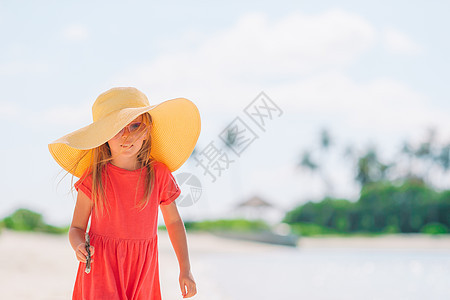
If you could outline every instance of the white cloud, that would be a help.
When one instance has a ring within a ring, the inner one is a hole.
[[[433,124],[442,128],[450,128],[445,113],[429,105],[427,96],[419,93],[407,85],[393,78],[380,78],[366,82],[357,82],[344,73],[345,68],[358,60],[359,56],[374,46],[377,39],[377,32],[369,22],[357,15],[339,10],[333,10],[322,14],[312,15],[293,13],[279,20],[270,20],[265,14],[257,13],[245,15],[232,26],[203,40],[191,32],[180,40],[197,40],[199,44],[194,48],[191,43],[185,50],[181,44],[178,51],[173,49],[151,61],[126,70],[118,81],[124,78],[145,89],[158,92],[149,95],[149,99],[164,98],[168,95],[195,97],[195,103],[203,109],[215,109],[239,112],[262,88],[288,111],[313,115],[351,126],[358,125],[352,129],[371,134],[398,134]],[[395,51],[406,53],[415,53],[421,48],[405,35],[397,30],[390,29],[383,32],[384,43]]]
[[[339,10],[311,16],[300,13],[293,13],[280,20],[271,20],[264,14],[256,13],[245,15],[233,26],[199,42],[196,47],[190,43],[185,49],[181,42],[176,50],[172,48],[152,61],[143,62],[123,72],[119,77],[112,80],[114,84],[131,82],[135,85],[158,91],[157,97],[161,95],[179,94],[188,95],[192,93],[201,102],[219,98],[225,87],[241,87],[235,91],[247,101],[254,96],[255,88],[260,89],[261,83],[288,80],[302,76],[310,75],[325,69],[345,67],[355,62],[357,58],[374,44],[376,32],[369,23],[357,15]],[[240,98],[227,98],[225,104],[235,103],[239,104]],[[182,37],[181,41],[193,39],[191,31],[188,37]],[[194,40],[199,40],[199,35],[195,35]]]
[[[372,45],[375,33],[371,25],[358,16],[341,11],[332,11],[320,15],[310,16],[299,13],[294,13],[278,21],[271,21],[263,14],[251,14],[244,17],[232,28],[209,39],[199,50],[198,59],[207,58],[224,69],[230,76],[253,76],[275,78],[280,75],[306,75],[324,67],[330,67],[346,65],[354,61],[356,57]]]
[[[383,34],[384,46],[390,53],[396,54],[400,54],[417,55],[423,53],[423,47],[414,41],[404,33],[398,30],[391,28],[384,30]]]
[[[81,24],[72,24],[63,29],[62,33],[64,38],[69,41],[74,42],[78,42],[86,40],[89,36],[89,32],[86,26],[85,26]]]
[[[402,135],[435,123],[442,131],[450,127],[446,112],[429,104],[429,98],[403,83],[391,78],[381,78],[367,82],[358,83],[341,72],[330,71],[321,73],[303,80],[298,80],[291,83],[281,84],[274,88],[269,92],[276,96],[287,111],[308,115],[330,120],[329,122],[337,126],[346,125],[346,129],[370,136],[371,134],[386,135]]]
[[[139,87],[156,92],[148,95],[150,99],[165,98],[171,95],[188,97],[192,95],[196,104],[202,109],[238,112],[263,89],[289,112],[303,113],[348,125],[364,134],[398,134],[432,124],[444,128],[450,128],[446,115],[426,102],[430,99],[405,84],[392,78],[380,78],[367,82],[358,82],[347,76],[342,70],[358,60],[359,56],[372,47],[377,39],[377,32],[370,23],[357,15],[339,10],[335,10],[311,16],[295,12],[280,20],[271,20],[264,14],[256,13],[243,16],[235,25],[201,41],[198,35],[189,34],[180,40],[196,40],[200,43],[194,48],[191,43],[185,50],[181,44],[178,50],[173,49],[149,62],[145,62],[126,71],[113,83],[128,81]],[[413,53],[419,47],[404,35],[394,30],[384,31],[384,37],[390,37],[392,47],[397,43],[396,49]]]

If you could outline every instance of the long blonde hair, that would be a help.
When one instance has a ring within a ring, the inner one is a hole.
[[[75,162],[74,169],[76,169],[80,161],[91,152],[91,159],[90,166],[83,176],[79,179],[83,180],[90,175],[92,175],[91,201],[93,201],[94,207],[102,215],[105,211],[109,214],[109,207],[105,192],[106,188],[103,184],[102,175],[106,166],[112,159],[110,148],[107,142],[82,154],[80,158]],[[142,178],[142,172],[144,169],[147,173],[145,185],[145,192],[143,198],[134,207],[140,210],[144,209],[148,202],[153,189],[154,181],[154,172],[153,163],[155,160],[151,155],[151,136],[152,118],[149,113],[144,113],[142,116],[142,122],[147,129],[146,132],[146,137],[138,153],[137,158],[141,168],[139,180]],[[137,190],[136,188],[135,201],[137,194]]]

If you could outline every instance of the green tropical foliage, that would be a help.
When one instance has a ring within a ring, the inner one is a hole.
[[[7,217],[3,219],[2,223],[5,228],[17,231],[32,231],[49,233],[60,234],[68,232],[69,227],[58,227],[47,224],[43,221],[42,215],[27,209],[17,209],[14,213]]]
[[[327,130],[321,130],[316,148],[311,147],[306,151],[302,152],[296,165],[297,169],[306,171],[312,175],[318,174],[323,183],[325,197],[320,202],[314,199],[295,208],[287,213],[283,221],[290,224],[295,233],[303,235],[332,234],[347,234],[418,233],[437,234],[450,233],[450,190],[443,190],[435,185],[437,179],[444,183],[445,175],[450,170],[450,144],[437,144],[436,129],[430,127],[423,141],[414,144],[404,141],[399,152],[395,154],[391,162],[383,162],[374,145],[370,145],[364,152],[358,153],[355,147],[348,145],[342,152],[342,159],[350,164],[350,169],[354,175],[353,180],[361,187],[359,198],[352,201],[332,197],[333,191],[325,170],[328,164],[327,158],[324,154],[333,149],[333,139]]]
[[[199,222],[191,221],[185,221],[184,223],[186,230],[210,231],[219,230],[244,231],[256,231],[267,230],[271,227],[262,220],[258,220],[234,219],[218,219],[220,220],[215,220],[197,221]],[[165,229],[165,226],[160,226],[159,229]]]
[[[287,213],[283,221],[291,225],[297,233],[302,233],[308,235],[315,232],[319,234],[340,233],[411,233],[447,233],[450,226],[450,191],[438,192],[419,181],[410,180],[399,186],[386,182],[372,183],[363,187],[360,198],[356,203],[343,199],[326,198],[319,202],[308,202],[299,206]]]

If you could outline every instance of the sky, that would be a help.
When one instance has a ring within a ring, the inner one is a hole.
[[[151,105],[179,97],[187,98],[196,104],[201,114],[202,130],[196,148],[201,151],[212,142],[225,151],[219,135],[238,117],[252,127],[257,137],[239,156],[227,151],[234,163],[213,182],[190,158],[174,175],[193,173],[201,183],[202,197],[192,205],[178,208],[185,221],[227,216],[235,205],[257,194],[284,211],[309,200],[318,201],[326,191],[319,176],[295,168],[302,152],[309,149],[322,165],[333,184],[334,196],[357,200],[359,187],[355,182],[351,162],[341,158],[346,145],[352,145],[361,153],[374,144],[383,160],[390,161],[405,140],[417,143],[425,137],[429,126],[437,129],[439,142],[448,142],[450,137],[450,105],[448,89],[450,62],[449,20],[447,14],[450,4],[446,1],[306,1],[233,1],[219,2],[203,1],[151,3],[147,1],[38,1],[0,1],[0,85],[0,120],[3,136],[0,151],[2,163],[0,218],[20,207],[26,207],[41,213],[50,224],[70,224],[76,195],[70,193],[70,176],[65,176],[48,151],[47,144],[92,122],[91,106],[99,94],[114,86],[135,86],[147,95]],[[281,111],[262,130],[245,115],[245,108],[255,102],[262,91]],[[321,153],[319,145],[319,132],[327,128],[335,141],[330,153]],[[182,193],[189,193],[189,186],[182,186]]]

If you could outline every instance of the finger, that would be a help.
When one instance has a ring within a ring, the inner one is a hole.
[[[81,251],[81,250],[77,252],[77,254],[81,259],[82,262],[86,262],[87,260],[88,254],[86,250],[84,249],[82,249],[86,251]]]
[[[188,292],[186,296],[189,297],[191,297],[195,295],[195,294],[193,286],[189,285],[188,290]]]
[[[88,261],[87,260],[87,255],[86,255],[82,253],[81,254],[80,256],[82,260],[84,262]]]
[[[189,290],[189,296],[191,297],[195,295],[197,293],[196,284],[194,283],[195,284],[191,284]]]
[[[81,262],[86,263],[86,258],[83,254],[79,253],[77,253],[77,259]]]
[[[188,289],[187,297],[191,297],[195,295],[193,286],[190,285]]]
[[[88,255],[86,248],[83,246],[79,246],[77,250],[82,254],[86,256]]]
[[[186,291],[186,287],[184,282],[182,282],[180,286],[183,298],[184,297],[185,297],[187,293]]]
[[[90,246],[90,250],[91,256],[93,256],[95,251],[95,250],[93,246]]]
[[[86,256],[88,255],[88,253],[86,249],[87,248],[82,247],[78,249],[78,252],[83,255]]]

